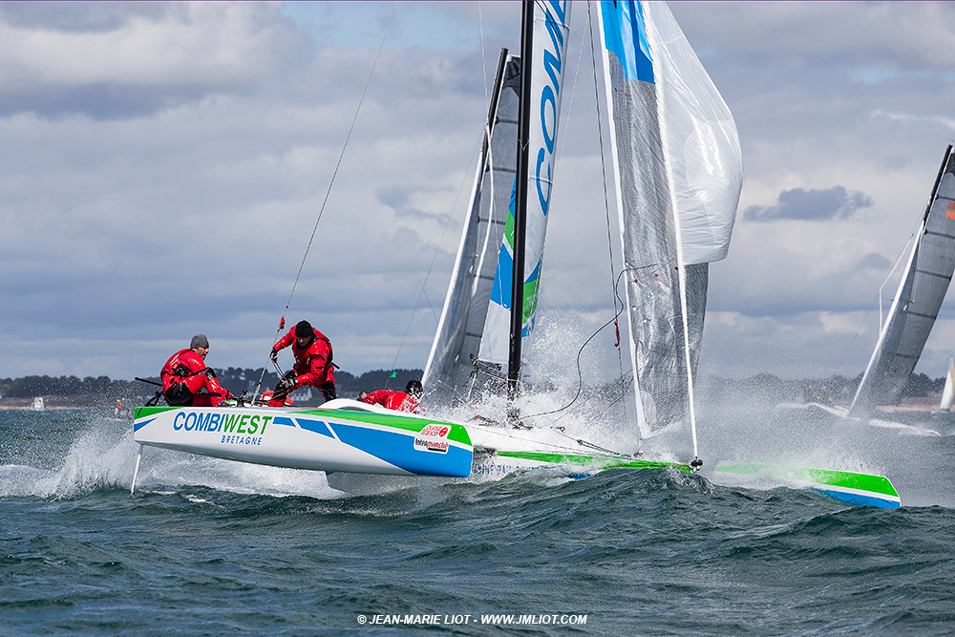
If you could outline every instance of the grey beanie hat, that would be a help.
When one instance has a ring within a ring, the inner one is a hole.
[[[194,349],[198,347],[209,348],[209,343],[207,337],[203,334],[200,333],[193,336],[191,342],[190,349]]]

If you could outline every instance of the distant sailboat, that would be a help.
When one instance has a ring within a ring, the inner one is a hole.
[[[947,372],[942,396],[938,410],[941,411],[950,411],[955,399],[955,359],[950,358],[950,364]]]
[[[897,403],[918,361],[947,292],[955,267],[955,154],[950,144],[946,151],[933,189],[914,240],[899,286],[869,363],[847,414],[849,418],[865,420],[870,418],[877,404],[892,404]]]
[[[35,411],[41,411],[45,410],[45,406],[44,399],[40,396],[34,398],[31,409]]]

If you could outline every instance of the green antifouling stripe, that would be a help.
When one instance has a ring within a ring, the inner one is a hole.
[[[839,487],[855,489],[895,497],[899,497],[896,489],[886,477],[860,473],[821,469],[809,468],[779,467],[764,464],[752,463],[741,464],[715,467],[714,471],[729,473],[748,474],[767,473],[781,475],[795,480],[799,480]]]
[[[596,456],[531,452],[497,451],[497,456],[508,457],[546,462],[556,464],[567,464],[579,466],[596,466],[602,469],[621,468],[670,468],[689,473],[693,472],[691,467],[683,463],[639,460],[618,459]]]

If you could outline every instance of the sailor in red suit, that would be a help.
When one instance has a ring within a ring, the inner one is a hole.
[[[331,342],[325,335],[313,328],[308,322],[303,320],[274,344],[269,357],[275,362],[279,351],[291,345],[295,361],[293,369],[279,382],[274,391],[273,397],[269,402],[269,406],[284,406],[286,395],[296,389],[306,385],[318,388],[327,402],[336,398],[336,392],[332,357],[333,357]]]
[[[217,406],[221,401],[234,399],[233,395],[219,384],[214,371],[206,367],[204,360],[209,351],[209,343],[205,334],[197,334],[191,339],[190,348],[181,350],[172,355],[163,367],[160,374],[163,388],[163,395],[167,403],[172,406]],[[203,388],[208,393],[200,393]]]
[[[398,391],[380,390],[374,391],[361,397],[366,404],[378,404],[392,410],[417,413],[422,392],[422,386],[419,380],[410,380],[407,385],[405,392]]]

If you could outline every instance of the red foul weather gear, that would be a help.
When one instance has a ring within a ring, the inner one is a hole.
[[[418,399],[402,391],[378,390],[370,393],[364,398],[364,402],[368,404],[378,404],[392,410],[417,413],[419,405]]]
[[[221,401],[234,398],[231,392],[221,387],[213,371],[205,366],[203,358],[192,349],[184,349],[177,352],[166,362],[161,371],[163,394],[168,404],[172,406],[217,406]],[[204,388],[209,393],[205,394],[198,393]]]
[[[292,391],[306,385],[318,388],[322,393],[326,401],[334,399],[336,394],[333,363],[332,365],[333,354],[331,342],[326,336],[316,329],[312,328],[316,339],[306,348],[299,348],[293,327],[290,331],[277,341],[273,347],[273,354],[291,345],[295,361],[293,368],[295,374],[293,387],[283,392],[279,391],[277,386],[273,399],[269,401],[269,406],[284,406],[284,396]]]

